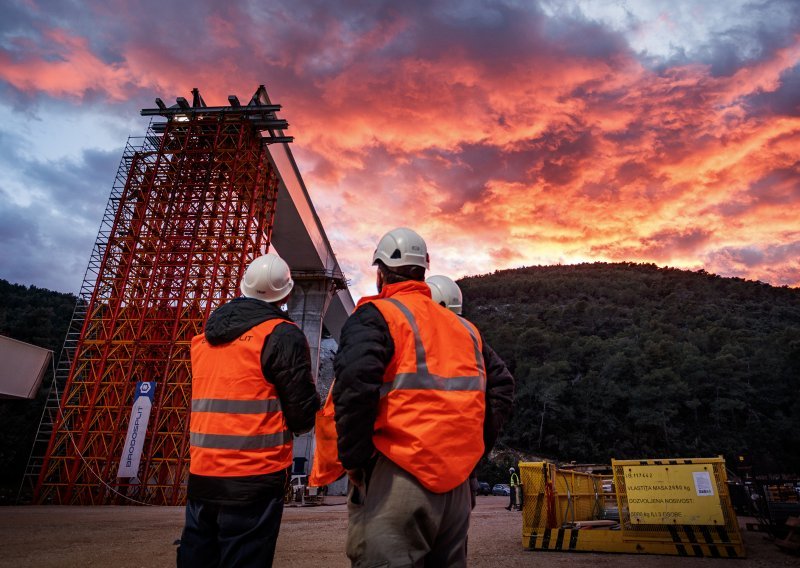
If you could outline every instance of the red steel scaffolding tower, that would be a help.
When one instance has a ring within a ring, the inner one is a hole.
[[[182,96],[172,108],[156,98],[158,109],[143,109],[142,115],[166,117],[152,121],[144,138],[128,141],[95,244],[57,372],[52,393],[26,473],[35,502],[61,504],[122,504],[130,501],[162,505],[183,504],[188,466],[188,419],[190,403],[190,339],[201,331],[209,312],[236,295],[237,285],[248,262],[269,248],[279,181],[266,149],[267,143],[292,141],[281,133],[289,125],[274,115],[281,106],[271,104],[262,85],[246,106],[231,95],[228,107],[207,107],[196,88],[191,106]],[[157,382],[138,477],[116,478],[123,450],[137,381]]]

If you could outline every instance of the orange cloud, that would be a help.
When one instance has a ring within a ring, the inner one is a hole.
[[[135,81],[128,68],[124,65],[104,63],[89,48],[86,38],[73,36],[62,29],[46,29],[42,35],[48,47],[43,51],[30,53],[23,49],[24,55],[14,56],[7,52],[0,50],[0,76],[6,82],[23,91],[42,91],[57,97],[63,96],[78,97],[93,89],[101,89],[113,100],[124,100],[127,96],[126,87]]]
[[[717,72],[709,60],[648,65],[615,33],[583,20],[550,20],[537,10],[500,5],[486,24],[405,6],[354,8],[346,2],[312,9],[264,7],[253,13],[234,7],[187,15],[180,37],[132,35],[121,39],[118,57],[106,62],[86,38],[52,26],[23,48],[0,50],[0,79],[17,89],[78,98],[101,91],[111,101],[125,100],[131,87],[168,100],[199,86],[208,104],[222,104],[230,92],[245,98],[258,83],[266,82],[274,101],[283,103],[300,168],[341,262],[360,295],[373,291],[371,252],[381,234],[393,226],[410,225],[429,239],[433,271],[458,276],[523,265],[602,260],[652,262],[760,279],[779,284],[800,285],[795,251],[800,238],[800,110],[795,93],[800,83],[800,36],[766,44],[759,59],[740,60],[730,72]],[[204,49],[194,51],[181,42],[187,34],[204,38]],[[121,8],[132,21],[138,16],[129,8]]]

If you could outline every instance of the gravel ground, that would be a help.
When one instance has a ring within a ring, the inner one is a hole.
[[[0,567],[67,568],[71,567],[148,568],[170,567],[175,565],[175,540],[179,538],[183,523],[183,507],[82,507],[26,506],[0,508]],[[768,568],[787,566],[800,567],[800,557],[786,555],[759,533],[743,531],[748,558],[743,560],[583,553],[534,552],[523,551],[521,543],[521,513],[505,511],[506,497],[480,497],[472,518],[469,540],[469,564],[473,567],[565,567],[664,568],[676,566],[683,568],[726,566]],[[328,498],[329,505],[317,507],[290,507],[285,510],[276,555],[275,567],[317,567],[334,568],[350,566],[343,552],[347,521],[344,498]]]

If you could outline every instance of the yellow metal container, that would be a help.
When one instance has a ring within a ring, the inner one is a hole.
[[[559,470],[552,464],[544,462],[526,462],[520,464],[524,498],[522,547],[533,550],[589,551],[742,558],[746,553],[727,489],[724,460],[720,458],[691,459],[612,461],[613,478],[567,470]]]

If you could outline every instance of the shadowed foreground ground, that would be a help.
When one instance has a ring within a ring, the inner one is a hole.
[[[174,540],[179,538],[183,522],[183,509],[178,507],[74,507],[29,506],[0,508],[0,567],[66,568],[71,567],[157,568],[175,566]],[[800,565],[800,557],[783,554],[760,533],[743,532],[749,558],[743,560],[581,553],[525,552],[521,545],[521,513],[506,511],[507,497],[480,497],[472,518],[469,540],[469,561],[471,567],[598,567],[619,568],[650,567],[765,568]],[[284,514],[275,563],[275,567],[348,567],[349,563],[343,553],[347,516],[343,498],[328,498],[333,505],[319,507],[287,508]]]

